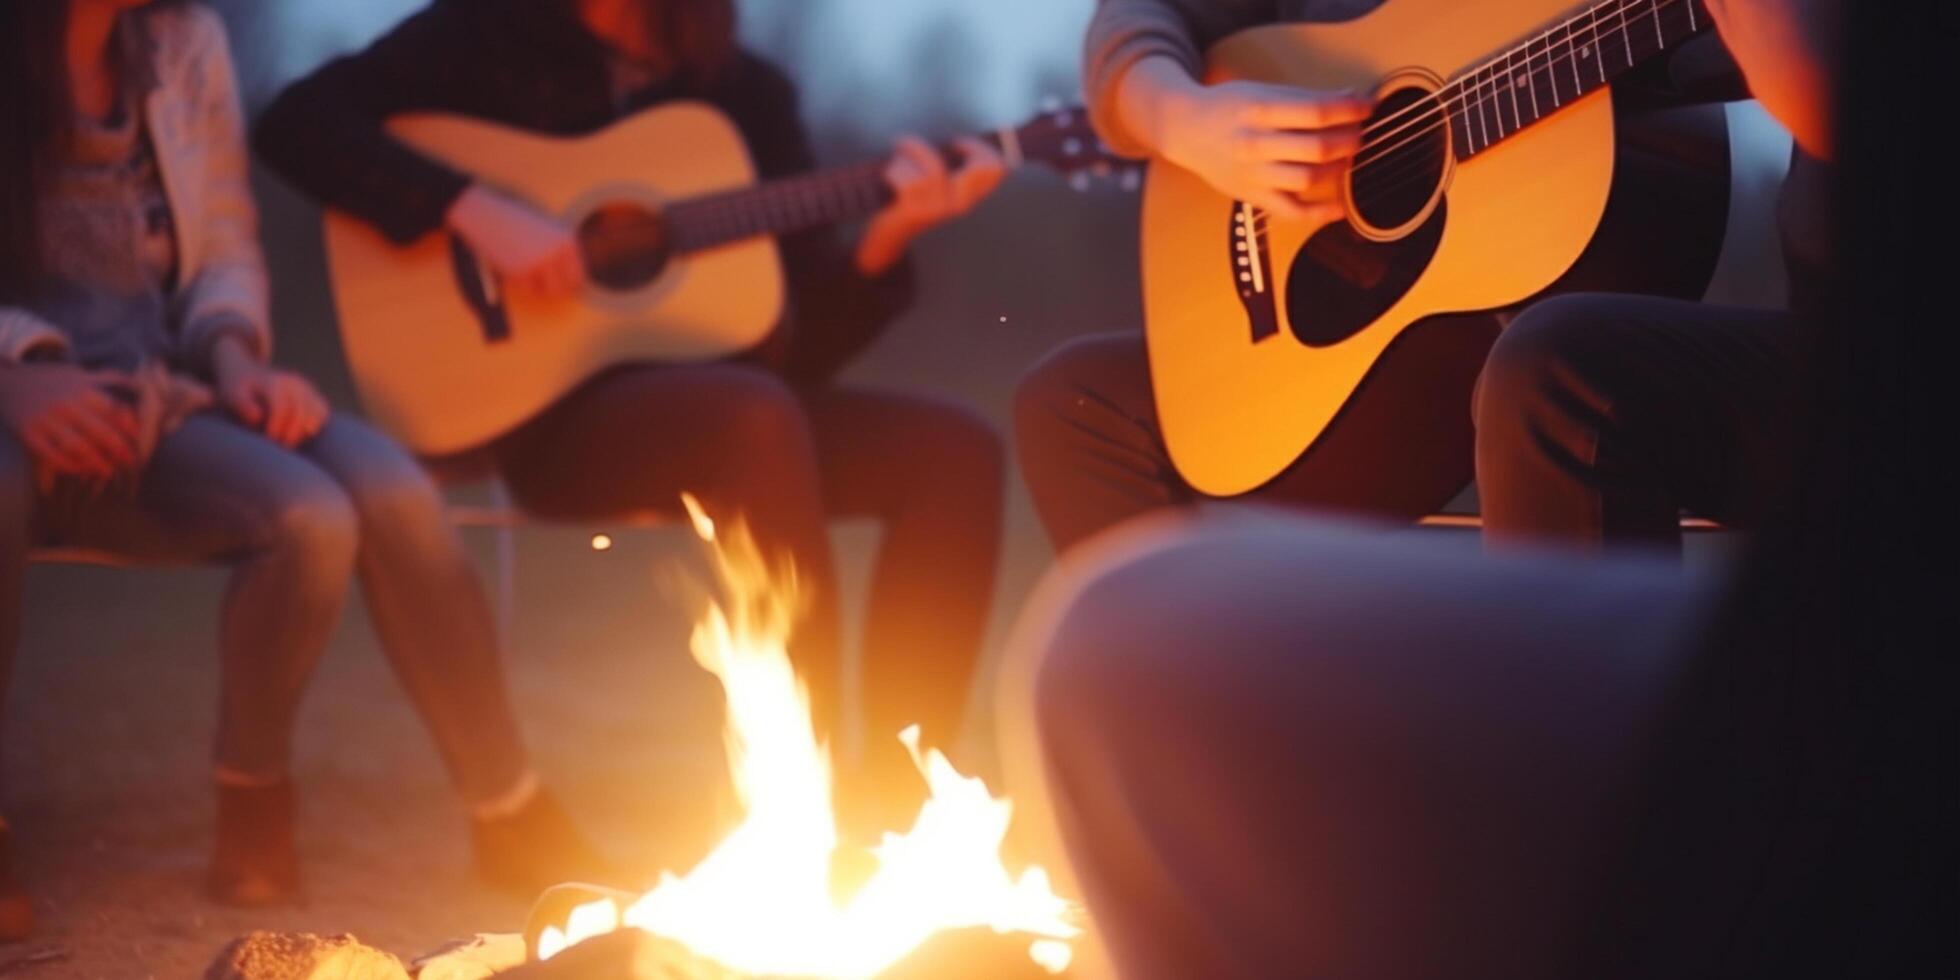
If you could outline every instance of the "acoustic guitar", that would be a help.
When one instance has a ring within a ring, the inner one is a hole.
[[[416,452],[434,457],[481,445],[523,423],[598,372],[627,362],[702,362],[746,352],[766,339],[785,315],[785,280],[774,237],[870,215],[890,201],[883,160],[759,183],[745,143],[729,118],[705,104],[687,102],[654,107],[585,138],[555,138],[448,114],[416,114],[389,120],[387,131],[418,151],[551,214],[575,230],[590,281],[580,294],[564,300],[502,291],[496,276],[462,240],[441,231],[399,247],[361,219],[330,211],[324,220],[329,270],[350,371],[371,417]],[[1011,166],[1039,162],[1081,180],[1117,174],[1125,163],[1108,156],[1080,109],[1068,107],[981,137],[1000,150]]]
[[[1266,26],[1228,37],[1208,53],[1209,81],[1245,79],[1319,89],[1373,91],[1376,105],[1343,186],[1346,220],[1319,225],[1269,219],[1261,210],[1219,194],[1198,176],[1160,161],[1149,171],[1143,213],[1146,335],[1156,401],[1170,455],[1185,479],[1202,492],[1224,497],[1255,489],[1279,475],[1321,438],[1400,333],[1426,316],[1504,308],[1529,299],[1557,281],[1589,247],[1608,202],[1615,166],[1615,118],[1608,86],[1632,68],[1712,26],[1701,0],[1393,0],[1366,16],[1340,24]]]

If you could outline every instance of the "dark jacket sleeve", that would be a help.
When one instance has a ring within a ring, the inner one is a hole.
[[[780,243],[794,319],[782,370],[791,381],[806,385],[826,382],[870,345],[912,304],[916,287],[909,259],[876,279],[862,275],[855,266],[853,255],[834,231],[826,229],[785,237]],[[748,141],[761,179],[807,174],[818,164],[800,113],[796,88],[780,71],[757,58],[744,54],[732,71],[729,97],[723,101]]]
[[[470,183],[467,177],[418,153],[386,134],[382,123],[395,114],[457,101],[454,94],[469,89],[481,59],[472,56],[467,38],[455,36],[454,0],[445,0],[413,16],[363,52],[335,60],[284,91],[260,117],[254,142],[261,159],[317,202],[368,220],[396,242],[407,243],[440,226],[450,205]]]

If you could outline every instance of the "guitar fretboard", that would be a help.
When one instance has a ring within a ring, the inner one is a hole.
[[[1454,151],[1459,160],[1469,159],[1572,102],[1607,85],[1641,63],[1713,26],[1702,0],[1605,0],[1453,80],[1438,93],[1451,118]]]
[[[807,175],[773,180],[753,186],[679,202],[669,206],[665,213],[672,250],[683,255],[761,236],[781,236],[867,216],[883,208],[892,198],[884,176],[889,160],[876,160]],[[1001,134],[977,137],[999,149],[1009,151]]]

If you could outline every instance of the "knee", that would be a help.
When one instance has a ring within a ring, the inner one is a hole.
[[[352,511],[359,536],[364,542],[376,538],[426,540],[431,531],[446,531],[448,526],[442,495],[427,470],[391,440],[358,421],[336,417],[308,451],[309,455],[343,493]]]
[[[1126,699],[1110,696],[1121,677],[1111,655],[1116,639],[1109,616],[1114,612],[1101,584],[1093,584],[1071,603],[1045,645],[1034,681],[1033,711],[1043,755],[1050,759],[1057,774],[1069,769],[1068,760],[1103,754],[1098,747],[1127,722],[1121,717]]]
[[[806,409],[794,390],[775,376],[758,371],[746,371],[730,375],[719,387],[713,410],[707,414],[719,429],[723,440],[732,450],[727,456],[736,461],[745,456],[750,460],[771,465],[814,455],[814,442]]]
[[[1562,296],[1536,303],[1515,319],[1499,336],[1488,357],[1476,389],[1475,415],[1480,425],[1495,419],[1525,419],[1536,413],[1545,404],[1584,389],[1590,370],[1591,354],[1607,319],[1597,296]]]
[[[359,540],[359,518],[355,507],[347,494],[323,475],[319,480],[289,491],[276,501],[266,516],[262,528],[263,545],[296,561],[299,570],[325,580],[342,580],[351,572]]]
[[[1094,360],[1092,344],[1086,339],[1071,342],[1050,353],[1024,374],[1017,384],[1013,404],[1013,420],[1017,443],[1024,446],[1045,443],[1062,425],[1064,420],[1085,402],[1087,397],[1082,381]]]
[[[1053,760],[1095,758],[1100,766],[1119,765],[1127,747],[1158,738],[1179,721],[1179,713],[1158,711],[1164,690],[1178,686],[1166,667],[1187,649],[1204,649],[1203,643],[1185,646],[1187,623],[1166,605],[1145,598],[1153,587],[1146,579],[1156,574],[1154,557],[1099,571],[1070,599],[1049,637],[1034,679],[1033,710],[1044,753]]]
[[[425,538],[433,531],[447,531],[444,500],[431,478],[417,464],[406,462],[401,465],[378,466],[344,479],[343,485],[350,499],[363,539],[379,536]]]

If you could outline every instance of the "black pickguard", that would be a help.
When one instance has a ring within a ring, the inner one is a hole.
[[[1421,277],[1435,257],[1447,220],[1447,203],[1445,199],[1425,223],[1404,238],[1386,244],[1361,238],[1345,221],[1333,224],[1314,235],[1295,257],[1286,291],[1286,303],[1291,331],[1300,342],[1310,347],[1332,347],[1361,331],[1402,299]]]

